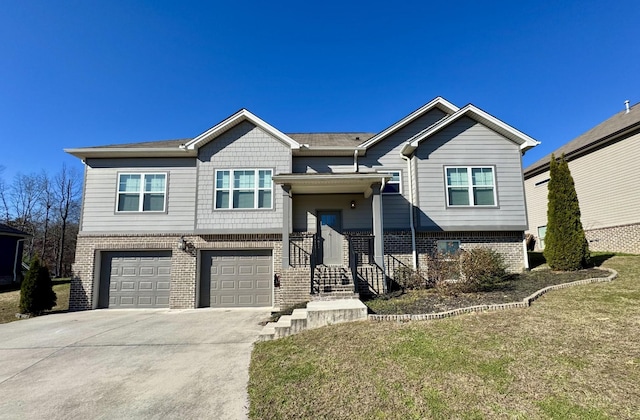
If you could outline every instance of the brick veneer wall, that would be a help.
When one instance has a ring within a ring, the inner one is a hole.
[[[501,254],[507,266],[507,271],[513,273],[523,272],[525,266],[524,259],[524,251],[522,242],[524,238],[524,232],[520,231],[498,231],[496,232],[419,232],[416,236],[416,244],[418,251],[418,265],[422,267],[426,267],[427,259],[427,255],[432,255],[437,252],[437,240],[460,240],[460,249],[469,250],[474,248],[485,247],[490,248]]]
[[[96,259],[100,252],[116,251],[167,250],[172,251],[172,259],[170,297],[170,308],[175,309],[194,308],[198,306],[196,289],[197,264],[198,250],[233,249],[271,249],[274,271],[281,279],[281,287],[274,290],[274,306],[289,305],[302,301],[309,300],[310,278],[309,268],[300,268],[282,269],[282,246],[281,235],[276,234],[183,236],[190,245],[188,252],[178,249],[177,245],[181,235],[168,234],[166,235],[80,235],[78,239],[70,295],[69,310],[84,310],[92,308],[94,289],[94,279],[101,273],[94,273]]]
[[[280,286],[274,289],[274,307],[282,308],[310,300],[310,284],[311,274],[309,265],[297,265],[282,269],[282,247],[281,234],[261,234],[184,236],[191,248],[186,252],[178,249],[177,245],[181,235],[172,234],[159,235],[80,235],[78,239],[70,295],[70,310],[84,310],[93,308],[94,280],[99,273],[94,273],[96,259],[99,252],[149,250],[172,250],[171,286],[170,291],[170,309],[197,308],[197,250],[233,249],[272,249],[273,272],[280,277]],[[462,249],[487,246],[502,254],[511,272],[523,271],[524,263],[522,247],[523,232],[434,232],[430,233],[417,233],[416,240],[419,267],[426,267],[427,257],[436,251],[437,241],[443,239],[460,240]],[[400,265],[412,266],[411,235],[409,231],[385,232],[385,257],[388,275],[392,276],[394,268]],[[359,259],[359,264],[368,264],[371,253],[371,236],[369,232],[351,232],[345,235],[343,250],[346,265],[348,265],[349,243]],[[307,233],[294,233],[291,238],[304,250],[311,253],[313,236]]]
[[[618,252],[636,254],[640,254],[640,223],[632,224],[596,229],[586,230],[585,235],[589,243],[589,251]]]

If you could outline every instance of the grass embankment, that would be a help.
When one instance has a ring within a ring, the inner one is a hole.
[[[0,323],[6,323],[18,320],[15,315],[19,312],[20,290],[16,290],[0,291]],[[48,313],[63,312],[68,310],[70,285],[70,278],[64,279],[53,279],[53,288],[57,296],[57,305]]]
[[[398,323],[349,323],[308,331],[279,340],[256,344],[252,357],[249,387],[251,418],[348,418],[359,419],[382,418],[414,419],[481,418],[566,418],[571,419],[640,418],[640,257],[614,257],[603,265],[618,270],[620,277],[612,282],[581,286],[550,292],[528,308],[468,315],[437,321]]]

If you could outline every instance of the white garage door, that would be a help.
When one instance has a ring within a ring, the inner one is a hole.
[[[233,251],[203,251],[202,258],[200,292],[200,300],[201,306],[208,307],[272,307],[272,250],[235,250]]]
[[[171,251],[128,251],[126,252],[103,252],[102,258],[100,290],[98,307],[105,308],[158,308],[169,307],[170,282],[171,274]]]

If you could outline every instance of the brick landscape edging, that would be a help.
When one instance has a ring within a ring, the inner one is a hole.
[[[617,271],[609,268],[599,268],[611,272],[610,276],[579,280],[572,282],[549,286],[539,290],[519,301],[499,304],[484,305],[480,305],[462,308],[436,313],[423,314],[383,315],[370,314],[367,318],[371,321],[395,321],[399,322],[418,321],[448,318],[467,313],[500,310],[529,307],[537,299],[549,291],[580,285],[603,282],[610,282],[618,276]]]

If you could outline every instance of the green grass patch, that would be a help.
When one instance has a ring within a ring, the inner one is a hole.
[[[640,368],[638,330],[640,323],[640,257],[614,256],[604,264],[619,271],[619,278],[610,283],[600,283],[554,291],[530,308],[467,315],[436,321],[397,323],[362,322],[341,324],[309,331],[275,341],[256,344],[252,355],[249,386],[250,418],[257,419],[321,418],[342,419],[447,419],[451,418],[472,419],[509,418],[519,419],[592,418],[640,419]]]
[[[19,320],[15,315],[19,313],[20,291],[19,289],[0,292],[0,323],[6,323]],[[53,313],[64,312],[68,310],[69,304],[70,280],[69,278],[64,278],[62,279],[53,279],[53,289],[56,293],[57,299],[57,304],[51,311],[47,311],[47,313]]]

